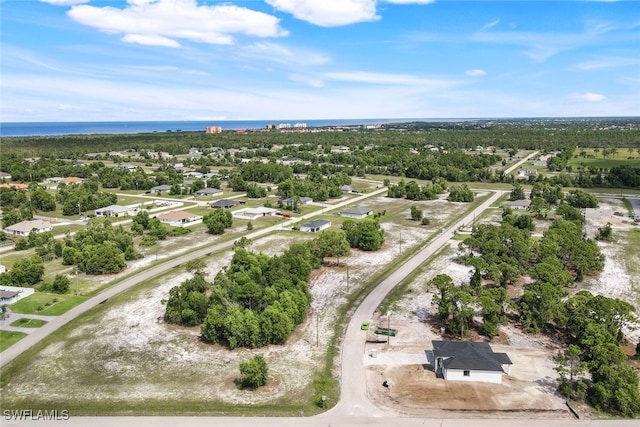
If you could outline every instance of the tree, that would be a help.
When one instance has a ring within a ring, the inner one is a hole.
[[[612,237],[612,227],[611,223],[608,222],[604,227],[599,227],[597,231],[596,238],[597,240],[606,241],[610,241]]]
[[[450,192],[448,200],[452,202],[472,202],[474,199],[474,195],[470,188],[469,188],[467,184],[463,184],[459,186],[453,186],[450,188]]]
[[[63,294],[67,292],[70,286],[70,281],[66,275],[57,274],[54,279],[51,286],[52,291],[55,293]]]
[[[258,354],[247,361],[240,362],[240,367],[239,367],[241,376],[240,383],[243,388],[247,388],[254,389],[266,384],[268,377],[268,366],[264,358],[261,354]]]
[[[203,223],[206,225],[207,229],[210,234],[223,234],[225,229],[231,227],[232,223],[232,216],[229,210],[223,209],[218,209],[206,214],[203,219]]]
[[[416,206],[411,206],[410,212],[410,216],[413,221],[419,221],[422,219],[423,215],[423,211]]]
[[[336,257],[336,264],[340,266],[339,257],[349,255],[350,251],[349,241],[348,243],[345,232],[329,230],[321,232],[318,238],[318,245],[321,257]]]
[[[513,183],[513,188],[510,194],[509,200],[513,201],[517,200],[521,200],[525,199],[525,196],[523,188],[519,183]]]
[[[566,200],[568,204],[576,208],[595,208],[599,205],[597,197],[582,190],[578,189],[575,189],[570,191],[566,197]]]
[[[371,219],[366,219],[358,222],[348,219],[343,222],[342,228],[351,247],[367,251],[374,251],[379,249],[384,242],[384,231],[382,230],[378,221]]]
[[[31,286],[41,281],[44,274],[44,268],[41,257],[34,255],[28,258],[24,258],[17,261],[13,264],[11,271],[3,274],[3,275],[8,283],[2,283],[6,285],[24,287]]]
[[[560,392],[564,397],[577,400],[583,400],[586,396],[586,383],[576,379],[586,371],[586,364],[582,362],[581,358],[582,352],[579,346],[571,344],[565,351],[560,353],[553,358],[556,363],[555,369],[559,376],[558,379]]]

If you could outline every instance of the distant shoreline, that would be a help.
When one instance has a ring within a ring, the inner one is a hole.
[[[310,120],[217,120],[195,121],[119,121],[97,122],[14,122],[0,123],[0,137],[48,137],[81,135],[158,133],[173,132],[204,132],[208,126],[220,126],[225,131],[250,130],[248,131],[266,130],[269,125],[284,126],[281,130],[295,129],[370,126],[379,125],[419,123],[505,122],[559,122],[582,121],[625,120],[638,121],[639,117],[533,117],[529,118],[393,118],[371,119],[332,119]]]

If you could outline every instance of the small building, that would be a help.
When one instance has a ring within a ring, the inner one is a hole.
[[[28,190],[28,184],[22,183],[0,183],[0,188],[8,188],[16,190],[21,190],[23,191]]]
[[[372,209],[364,207],[353,207],[355,208],[350,208],[340,212],[339,213],[340,216],[351,218],[360,219],[364,218],[372,214]]]
[[[157,193],[168,192],[171,190],[171,186],[169,185],[160,185],[152,187],[147,191],[150,193]]]
[[[11,180],[12,177],[10,173],[6,172],[4,172],[0,171],[0,180]]]
[[[70,176],[70,177],[63,178],[60,182],[64,184],[80,184],[84,182],[84,179],[83,179],[79,177]]]
[[[340,187],[340,191],[343,193],[352,193],[353,191],[352,187],[349,185],[343,185]]]
[[[202,216],[184,211],[169,211],[171,212],[160,213],[157,217],[161,222],[172,226],[183,227],[194,225],[202,222],[203,217]]]
[[[40,220],[33,220],[29,221],[23,221],[5,228],[4,231],[8,234],[19,236],[28,236],[31,232],[38,233],[47,232],[53,230],[52,224],[48,221]]]
[[[247,208],[238,210],[233,212],[232,216],[236,218],[246,219],[253,220],[260,218],[260,217],[271,216],[275,215],[279,211],[276,209],[265,207],[258,207],[256,208]]]
[[[490,345],[485,342],[466,342],[433,340],[433,363],[435,375],[441,375],[446,381],[471,381],[495,383],[501,384],[503,374],[509,375],[512,362],[506,353],[494,353]]]
[[[511,201],[507,202],[505,206],[508,206],[515,210],[524,210],[528,209],[531,203],[531,199],[521,199],[523,200],[519,200]]]
[[[137,212],[137,208],[130,206],[111,205],[109,206],[100,208],[95,210],[95,215],[99,217],[119,217],[135,215]]]
[[[535,169],[521,169],[518,174],[519,177],[523,177],[536,176],[538,173],[539,172]]]
[[[221,208],[228,209],[236,206],[240,204],[240,202],[235,200],[227,199],[221,199],[212,203],[211,206],[213,208]]]
[[[300,227],[300,231],[307,232],[313,232],[311,233],[319,232],[328,228],[331,226],[331,222],[327,220],[319,219],[304,224]]]
[[[202,189],[195,192],[195,196],[215,196],[223,194],[223,191],[220,189],[207,187]]]
[[[313,202],[313,199],[310,197],[298,197],[294,198],[288,198],[280,200],[282,204],[282,206],[289,207],[287,206],[292,206],[294,204],[294,200],[297,200],[298,205],[305,205]]]
[[[205,132],[208,134],[215,134],[222,133],[222,127],[220,126],[208,126],[205,128]]]
[[[0,305],[6,305],[12,304],[28,296],[32,295],[36,291],[32,288],[19,287],[11,286],[2,286],[0,289]]]

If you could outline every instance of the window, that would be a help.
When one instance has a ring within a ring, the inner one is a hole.
[[[466,377],[470,376],[470,371],[468,370],[464,370],[463,372],[463,376],[467,376]]]

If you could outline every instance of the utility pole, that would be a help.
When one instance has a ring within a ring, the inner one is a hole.
[[[346,266],[346,280],[347,294],[349,291],[349,274],[348,263]]]
[[[390,320],[391,312],[388,312],[387,317],[388,321],[387,334],[387,343],[389,346],[390,342],[391,331],[390,328]]]

